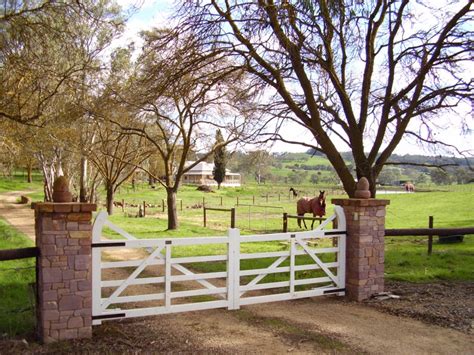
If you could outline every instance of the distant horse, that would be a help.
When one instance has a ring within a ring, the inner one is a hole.
[[[300,198],[297,202],[297,216],[304,216],[305,213],[312,213],[314,218],[315,216],[321,217],[325,215],[326,211],[325,212],[326,205],[325,198],[326,200],[325,191],[321,191],[318,197],[311,198],[307,197]],[[301,228],[301,222],[302,218],[298,218],[297,220],[299,228]],[[315,220],[313,220],[311,225],[311,229],[313,228]],[[304,225],[306,229],[307,227],[304,218],[303,220]]]
[[[409,182],[404,184],[406,192],[415,192],[415,187],[413,183],[412,183]]]
[[[297,191],[292,187],[288,190],[293,193],[293,197],[297,197],[298,195]]]

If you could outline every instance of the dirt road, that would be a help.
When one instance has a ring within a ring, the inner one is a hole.
[[[362,304],[351,303],[335,297],[319,298],[272,303],[243,307],[238,311],[215,310],[177,314],[119,322],[110,322],[94,328],[94,339],[71,342],[48,347],[35,344],[26,345],[18,340],[2,341],[10,345],[0,348],[15,352],[47,352],[64,353],[80,351],[85,352],[146,351],[216,353],[336,353],[407,354],[474,354],[474,340],[472,335],[406,318],[398,317],[383,313]],[[19,192],[0,195],[0,215],[10,223],[34,240],[34,225],[33,211],[27,206],[21,206],[13,204]]]

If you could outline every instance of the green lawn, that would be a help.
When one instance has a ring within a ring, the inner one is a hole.
[[[28,259],[24,259],[0,262],[0,334],[6,333],[13,336],[19,334],[29,333],[34,331],[35,318],[34,313],[34,303],[33,284],[35,281],[35,261],[32,257]],[[0,249],[10,249],[28,247],[33,246],[33,242],[24,235],[18,232],[2,219],[0,219]]]
[[[9,177],[0,179],[0,193],[11,191],[32,191],[25,194],[30,197],[34,200],[43,200],[43,196],[42,187],[43,185],[42,180],[42,176],[37,173],[33,174],[33,182],[29,184],[26,180],[26,177],[21,174],[16,173]]]
[[[179,211],[181,227],[179,231],[166,232],[166,213],[162,213],[161,208],[150,209],[151,216],[143,219],[126,217],[126,213],[119,211],[111,217],[111,220],[139,238],[224,235],[230,224],[230,213],[209,211],[207,216],[208,228],[202,227],[202,208],[190,208],[193,203],[199,205],[204,197],[207,206],[220,207],[220,197],[223,197],[223,207],[237,207],[237,226],[243,234],[259,234],[282,231],[282,212],[295,213],[295,201],[290,199],[282,187],[275,186],[271,189],[266,186],[253,186],[237,189],[223,189],[214,193],[204,193],[196,191],[194,187],[184,186],[180,194],[184,202],[183,212]],[[474,241],[473,236],[466,236],[464,242],[459,244],[438,244],[436,236],[432,257],[426,255],[427,237],[395,237],[387,238],[386,247],[386,275],[388,279],[403,280],[414,282],[426,282],[434,280],[474,280]],[[406,194],[379,195],[378,199],[390,199],[390,204],[387,208],[386,228],[418,228],[427,227],[429,215],[434,216],[435,227],[457,227],[474,226],[474,201],[470,197],[471,185],[447,187],[446,191]],[[178,252],[180,256],[191,255],[218,254],[224,252],[224,247],[213,246],[206,249],[201,247],[184,249]],[[151,192],[144,187],[136,192],[149,199],[156,195],[160,196],[160,190]],[[253,266],[264,267],[274,260],[252,261]],[[294,231],[299,230],[295,220],[290,220],[289,230]],[[266,250],[278,250],[281,245],[265,245]],[[197,267],[212,270],[223,267],[214,265],[202,266]],[[328,203],[327,214],[333,213],[333,206]],[[133,194],[130,190],[123,198],[133,198]],[[280,206],[279,210],[262,206]],[[333,197],[341,197],[338,195],[328,195],[328,201]],[[129,211],[136,211],[138,208],[130,208]],[[257,204],[253,206],[253,195]],[[265,200],[268,192],[270,201]],[[237,195],[240,205],[236,206]]]
[[[123,186],[117,195],[117,199],[136,204],[146,201],[157,206],[147,209],[147,218],[135,218],[138,207],[127,207],[123,213],[118,207],[110,220],[139,238],[187,237],[225,235],[230,225],[230,213],[208,211],[208,228],[202,226],[202,205],[237,209],[237,225],[243,235],[281,232],[283,211],[294,215],[296,202],[288,193],[287,186],[253,184],[239,188],[223,188],[212,193],[202,193],[192,186],[183,186],[177,197],[183,200],[183,211],[178,211],[181,225],[178,231],[167,231],[167,216],[162,211],[161,202],[165,195],[163,188],[151,189],[147,184],[140,184],[134,191],[130,185]],[[474,280],[474,236],[466,236],[462,244],[438,244],[436,236],[432,257],[426,254],[426,237],[386,237],[386,279],[416,282],[429,282],[435,280]],[[387,209],[386,228],[416,228],[427,227],[429,215],[434,216],[435,227],[461,227],[474,225],[474,202],[472,198],[473,185],[445,187],[444,191],[409,194],[378,195],[378,198],[391,200]],[[3,301],[0,307],[0,332],[11,334],[23,334],[33,329],[32,297],[30,283],[34,282],[33,258],[0,263],[0,297]],[[30,241],[0,219],[0,248],[16,248],[32,245]],[[205,247],[200,246],[173,248],[173,256],[178,256],[226,254],[226,246],[217,244]],[[242,253],[288,250],[287,243],[261,243],[241,244]],[[0,191],[21,190],[31,187],[18,176],[10,180],[0,180]],[[274,262],[274,257],[256,260],[246,260],[241,263],[241,269],[263,268]],[[225,262],[191,264],[192,268],[205,272],[225,270]],[[289,279],[286,272],[265,277],[265,283]],[[334,190],[329,190],[327,214],[332,214],[333,206],[329,203],[331,198],[342,197]],[[41,183],[35,182],[32,186],[32,196],[41,196]],[[318,186],[303,186],[298,189],[311,194],[322,188]],[[305,278],[321,276],[318,272],[305,272],[298,275]],[[310,263],[308,257],[297,257],[297,264]],[[106,229],[104,235],[110,238],[119,238],[116,234]],[[299,230],[294,219],[289,226],[291,231]],[[325,260],[329,260],[333,255],[327,255]],[[100,211],[105,208],[100,204]],[[288,265],[287,260],[282,266]]]

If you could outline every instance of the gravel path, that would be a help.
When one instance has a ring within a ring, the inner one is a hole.
[[[271,303],[244,307],[238,311],[216,310],[192,312],[124,321],[106,322],[102,325],[94,327],[94,337],[89,340],[81,340],[45,346],[20,340],[0,340],[1,353],[57,353],[85,352],[90,353],[141,352],[226,353],[316,353],[329,354],[338,353],[405,354],[409,353],[424,354],[449,354],[453,353],[474,354],[474,340],[470,330],[466,328],[463,332],[434,325],[425,322],[438,322],[435,318],[419,317],[422,321],[391,314],[389,304],[397,304],[395,300],[386,301],[373,305],[352,303],[336,297],[321,297],[303,300]],[[28,206],[12,205],[19,193],[5,194],[0,203],[0,215],[30,237],[34,239],[33,212]],[[400,312],[397,314],[413,316],[411,312]],[[472,300],[472,293],[462,296]],[[403,302],[409,302],[409,298],[402,297]],[[402,283],[397,290],[403,290]]]

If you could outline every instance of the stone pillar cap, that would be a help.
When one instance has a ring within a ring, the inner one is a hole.
[[[69,190],[69,183],[66,177],[64,176],[60,176],[55,179],[55,180],[53,184],[53,202],[72,202],[72,195],[70,191]]]
[[[354,193],[355,198],[366,199],[370,199],[371,195],[369,188],[370,187],[369,182],[366,177],[361,177],[363,178],[360,178],[356,185],[356,189],[355,194]]]

